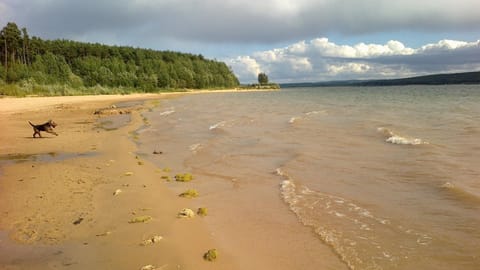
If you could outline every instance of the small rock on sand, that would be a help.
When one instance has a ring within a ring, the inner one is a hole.
[[[194,211],[188,208],[185,208],[183,209],[179,212],[177,216],[181,218],[193,218],[195,215]]]

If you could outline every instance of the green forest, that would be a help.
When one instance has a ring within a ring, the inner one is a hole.
[[[223,62],[207,59],[200,55],[167,51],[160,51],[122,46],[112,46],[80,42],[68,40],[44,40],[38,37],[30,37],[26,28],[19,29],[16,23],[10,22],[0,31],[0,95],[24,96],[29,95],[68,95],[91,94],[118,94],[134,92],[155,92],[172,90],[233,88],[239,86],[239,81],[230,68]]]

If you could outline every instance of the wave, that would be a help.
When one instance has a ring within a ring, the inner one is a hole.
[[[376,129],[378,130],[377,131],[381,133],[386,137],[387,137],[385,141],[393,144],[404,145],[416,145],[429,144],[429,142],[423,140],[418,138],[407,137],[399,136],[389,129],[384,127],[380,127]]]
[[[226,126],[224,125],[228,122],[224,121],[220,121],[222,122],[219,122],[215,124],[210,126],[209,129],[210,130],[214,130],[221,127]]]
[[[328,113],[324,110],[320,110],[322,111],[311,111],[304,114],[308,116],[310,115],[321,114],[326,114]]]
[[[288,122],[291,124],[292,124],[298,121],[298,120],[307,119],[309,116],[319,114],[326,114],[326,111],[322,110],[320,111],[310,111],[305,113],[301,116],[294,116],[290,118]]]
[[[190,151],[194,153],[195,154],[201,149],[203,148],[203,145],[199,143],[195,144],[193,144],[189,146]]]
[[[451,182],[446,182],[440,186],[442,188],[446,190],[451,194],[455,196],[455,198],[461,201],[468,203],[472,203],[479,204],[480,202],[480,194],[476,192],[465,186],[463,186],[459,184],[455,184]]]
[[[388,269],[408,257],[422,246],[427,246],[432,242],[432,238],[428,235],[415,230],[406,228],[388,219],[380,217],[349,199],[334,195],[312,190],[305,186],[296,182],[290,175],[279,167],[275,173],[283,178],[280,186],[281,196],[302,223],[307,226],[312,227],[321,240],[332,248],[332,249],[350,269]]]
[[[165,116],[175,113],[175,110],[172,108],[169,109],[169,110],[161,112],[159,115],[161,116]]]
[[[291,117],[289,121],[290,124],[292,124],[296,122],[298,120],[302,118],[300,117]]]

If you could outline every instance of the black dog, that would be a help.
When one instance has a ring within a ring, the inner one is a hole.
[[[49,121],[43,124],[39,125],[35,125],[33,124],[29,121],[30,124],[33,128],[34,132],[33,134],[33,138],[35,138],[37,134],[41,137],[40,131],[42,131],[50,133],[55,135],[58,136],[58,134],[53,130],[57,125],[54,121],[50,120]]]

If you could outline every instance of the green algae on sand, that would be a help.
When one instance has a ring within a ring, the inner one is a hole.
[[[131,223],[144,223],[148,222],[153,218],[150,216],[140,216],[133,218],[128,222]]]
[[[178,195],[181,197],[186,198],[194,198],[199,196],[199,194],[197,190],[193,189],[190,189]]]
[[[182,174],[176,174],[175,176],[175,180],[179,182],[188,182],[192,180],[193,180],[193,175],[189,173],[186,173]]]
[[[212,249],[208,250],[203,256],[204,260],[209,261],[214,261],[216,260],[218,256],[218,252],[217,249]]]
[[[204,207],[200,207],[199,209],[198,207],[197,214],[197,215],[202,216],[207,216],[208,214],[208,209]]]

